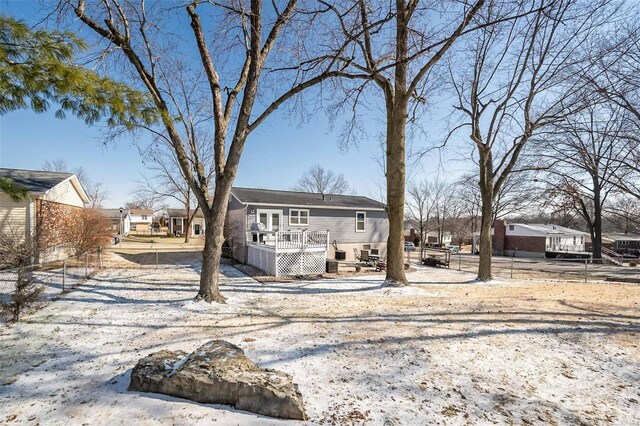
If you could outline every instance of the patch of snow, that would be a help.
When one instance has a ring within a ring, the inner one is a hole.
[[[224,264],[221,290],[228,304],[193,303],[199,280],[197,267],[106,270],[18,324],[0,328],[0,419],[14,418],[11,424],[136,424],[140,426],[160,424],[234,424],[271,425],[285,422],[217,405],[206,405],[167,396],[127,391],[132,367],[145,355],[163,349],[191,352],[209,340],[224,339],[242,348],[248,357],[262,367],[278,369],[292,375],[304,398],[311,424],[600,424],[640,424],[640,349],[639,284],[545,283],[521,279],[477,284],[473,273],[426,267],[407,274],[411,287],[383,288],[384,275],[260,284]],[[170,363],[168,371],[180,368]]]
[[[166,376],[167,378],[171,377],[178,372],[179,369],[190,359],[190,355],[186,355],[176,361],[172,364],[168,362],[165,360],[164,364],[165,370],[170,370],[168,374]],[[169,368],[166,367],[169,366]]]

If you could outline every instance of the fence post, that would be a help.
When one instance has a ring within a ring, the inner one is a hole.
[[[63,261],[63,267],[62,292],[65,292],[66,276],[66,265],[67,263],[65,258]]]
[[[459,250],[458,254],[459,262],[458,271],[461,271],[461,253]]]
[[[588,274],[588,265],[587,258],[585,258],[585,275],[584,279],[586,284],[588,280],[587,272]]]
[[[102,255],[101,257],[102,248],[100,247],[99,246],[97,250],[98,256],[97,263],[97,267],[101,269],[102,267]]]
[[[158,253],[158,249],[156,249],[156,268],[158,268],[159,261],[158,258],[159,257]]]
[[[513,278],[513,274],[514,262],[514,257],[511,257],[511,265],[510,278]]]
[[[88,278],[88,265],[89,261],[88,259],[89,255],[88,250],[85,254],[85,278]]]

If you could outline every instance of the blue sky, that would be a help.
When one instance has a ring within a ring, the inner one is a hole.
[[[318,114],[307,120],[302,126],[296,121],[289,118],[285,107],[271,116],[260,128],[250,135],[246,145],[235,184],[237,186],[285,189],[291,188],[304,171],[314,164],[319,164],[338,173],[343,173],[357,194],[372,196],[379,193],[378,184],[383,179],[379,167],[372,157],[378,149],[378,139],[374,136],[385,127],[379,120],[370,119],[367,125],[368,130],[372,130],[372,140],[362,140],[357,147],[353,146],[343,149],[338,144],[338,125],[334,131],[324,114]],[[37,114],[30,111],[16,111],[0,117],[0,166],[12,168],[40,169],[45,161],[63,158],[71,168],[82,166],[92,180],[102,182],[111,195],[105,205],[109,207],[117,207],[132,198],[131,192],[137,187],[136,182],[145,171],[145,166],[132,138],[122,138],[115,142],[104,144],[99,125],[88,127],[82,121],[70,116],[63,120],[55,119],[53,109],[43,114]],[[0,0],[0,11],[33,23],[39,12],[32,7],[34,3]],[[430,170],[438,165],[437,153],[421,162]],[[424,177],[422,168],[416,168],[410,176],[420,179]]]

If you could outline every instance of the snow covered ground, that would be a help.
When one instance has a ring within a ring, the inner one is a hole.
[[[204,405],[166,396],[127,391],[131,369],[140,357],[160,349],[181,349],[188,352],[211,339],[222,338],[242,347],[250,358],[262,366],[280,369],[292,374],[300,386],[311,424],[620,424],[640,424],[640,284],[503,281],[487,284],[473,282],[470,273],[422,268],[410,274],[411,288],[381,289],[382,276],[262,284],[225,265],[223,292],[229,299],[226,305],[193,304],[199,274],[190,266],[107,270],[14,326],[0,326],[0,423],[49,425],[64,424],[275,424],[296,423],[262,417],[223,406]]]

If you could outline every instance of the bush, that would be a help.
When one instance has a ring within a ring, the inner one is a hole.
[[[67,231],[69,236],[68,243],[76,255],[98,247],[103,247],[109,245],[112,237],[111,220],[105,215],[94,209],[80,209],[73,213],[75,217],[69,222],[74,224]]]
[[[23,268],[18,269],[14,292],[11,295],[11,302],[0,302],[3,312],[11,316],[14,321],[19,321],[20,315],[24,310],[26,308],[38,300],[44,289],[44,287],[34,284],[33,279],[30,274],[25,272]]]
[[[14,268],[29,265],[36,256],[35,244],[32,239],[25,239],[25,233],[23,229],[6,226],[4,232],[0,233],[0,269]]]
[[[633,261],[631,261],[630,263],[629,261],[629,266],[631,267],[635,267],[637,266],[637,262]]]

